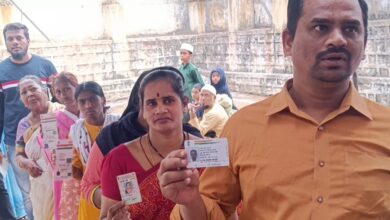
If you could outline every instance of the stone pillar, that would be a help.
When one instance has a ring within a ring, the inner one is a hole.
[[[0,7],[1,11],[0,22],[0,27],[2,31],[4,27],[4,26],[12,21],[13,11],[13,6],[11,2],[6,0],[0,0]],[[4,39],[3,34],[1,34],[0,41],[0,43],[4,43]]]
[[[205,33],[206,29],[206,4],[205,0],[202,0],[198,1],[190,1],[188,4],[189,20],[191,31],[192,31],[199,34],[201,33]]]
[[[287,19],[287,8],[288,0],[273,0],[272,3],[272,16],[273,24],[275,28],[276,31],[280,32],[286,27]]]
[[[239,20],[238,5],[238,1],[236,0],[228,0],[228,15],[229,19],[228,26],[229,32],[234,32],[238,30],[239,25]]]
[[[229,22],[229,10],[228,1],[224,0],[213,0],[215,1],[211,1],[207,2],[206,19],[206,32],[224,32],[228,30]]]
[[[248,30],[254,28],[254,9],[253,11],[254,4],[253,0],[229,0],[228,4],[229,14],[229,31],[232,32],[239,30]]]
[[[239,17],[238,15],[239,21],[239,29],[242,30],[246,30],[253,29],[254,27],[254,4],[253,0],[240,0],[239,3]]]
[[[130,56],[128,47],[127,40],[126,26],[123,13],[123,8],[119,1],[120,0],[103,0],[102,5],[102,9],[104,37],[112,40],[110,47],[111,51],[110,52],[111,60],[107,61],[111,64],[111,68],[105,70],[107,70],[102,77],[103,80],[119,79],[125,77],[120,73],[124,70],[128,70],[131,65],[129,60],[128,62]]]
[[[123,9],[122,6],[118,0],[103,0],[102,4],[103,28],[103,37],[111,39],[115,42],[125,42],[126,40],[126,33],[123,13]]]

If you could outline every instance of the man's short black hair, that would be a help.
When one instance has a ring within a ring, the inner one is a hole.
[[[290,35],[290,36],[294,37],[297,27],[298,22],[302,14],[304,4],[304,0],[289,0],[288,4],[287,13],[287,29]],[[368,6],[365,0],[358,0],[360,6],[362,11],[363,20],[364,28],[364,41],[366,45],[368,34],[368,29],[367,31],[368,21]]]
[[[23,30],[25,38],[28,40],[30,40],[29,35],[29,31],[27,27],[26,25],[25,27],[25,25],[21,23],[16,22],[14,23],[10,23],[5,26],[3,30],[3,34],[5,41],[6,39],[5,33],[8,31],[21,30]]]

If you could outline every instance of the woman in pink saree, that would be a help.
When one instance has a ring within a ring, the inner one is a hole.
[[[53,92],[58,101],[66,107],[57,113],[56,114],[59,140],[69,139],[69,134],[70,128],[79,118],[79,111],[75,97],[75,90],[78,84],[78,81],[75,75],[69,72],[62,72],[56,76],[53,81]],[[63,180],[54,180],[55,218],[57,220],[77,220],[78,216],[78,209],[80,190],[80,181],[70,177],[69,179]]]

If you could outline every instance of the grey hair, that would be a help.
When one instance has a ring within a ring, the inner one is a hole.
[[[36,83],[43,89],[47,89],[47,85],[43,84],[40,78],[34,75],[27,75],[23,77],[19,80],[18,87],[20,90],[20,85],[23,81],[30,80],[34,81]]]

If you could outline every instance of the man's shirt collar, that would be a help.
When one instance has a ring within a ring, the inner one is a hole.
[[[328,115],[325,120],[328,121],[344,112],[348,111],[352,108],[358,112],[362,115],[371,120],[373,120],[372,116],[367,105],[366,101],[358,92],[351,82],[347,93],[338,109]],[[292,113],[300,117],[307,118],[307,114],[306,114],[299,109],[290,95],[288,91],[292,84],[293,79],[289,79],[285,84],[281,92],[277,94],[271,104],[269,109],[266,114],[268,116],[276,114],[286,109],[288,109]]]

